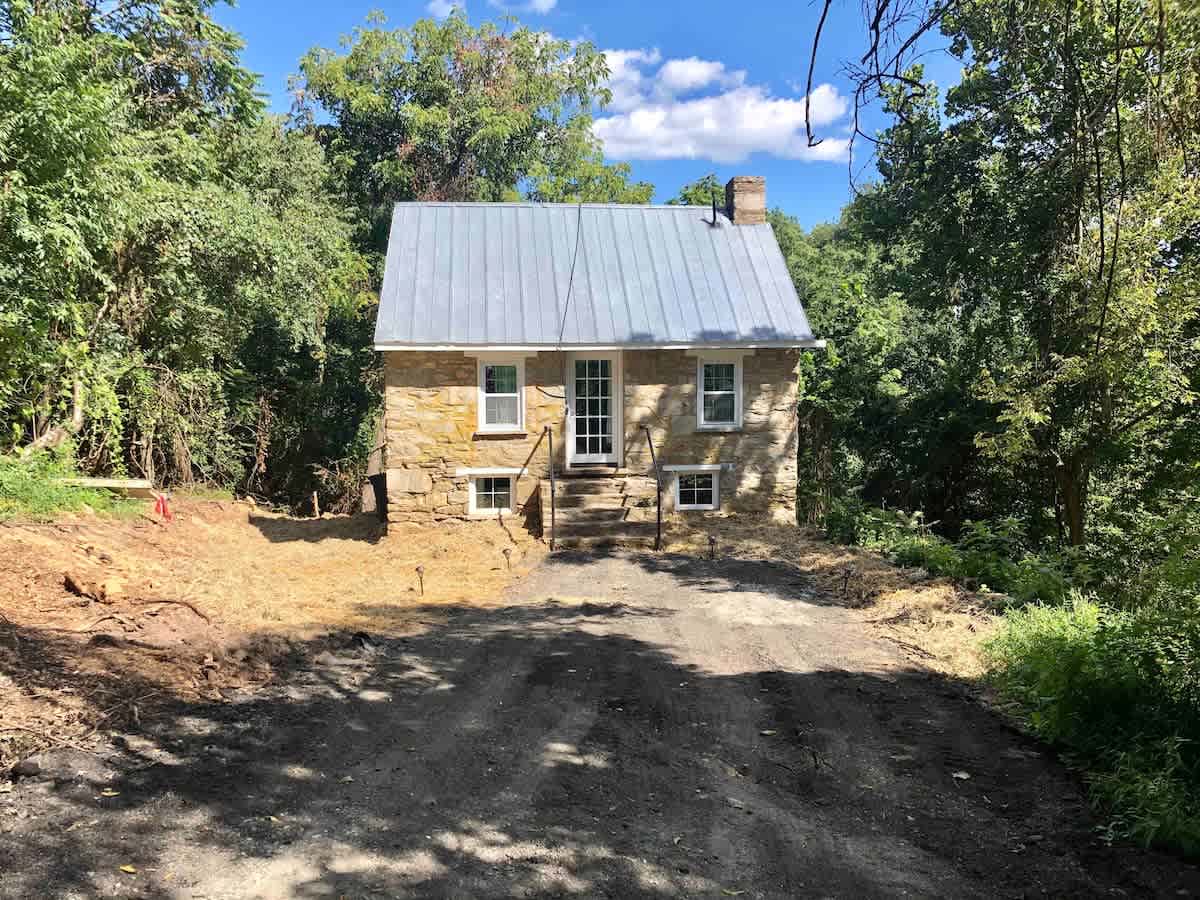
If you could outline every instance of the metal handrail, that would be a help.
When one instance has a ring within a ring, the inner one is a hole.
[[[555,465],[553,449],[553,436],[551,426],[546,426],[545,433],[549,436],[548,447],[551,492],[550,507],[551,505],[549,548],[552,553],[555,549],[556,507],[556,494]]]
[[[548,448],[551,486],[551,521],[549,546],[552,551],[554,547],[555,511],[555,487],[553,449],[553,439],[551,426],[546,425],[534,446],[519,470],[514,480],[514,490],[528,467],[543,439],[549,439]]]
[[[661,551],[662,511],[661,504],[662,484],[661,473],[657,461],[650,428],[644,424],[641,428],[645,431],[653,468],[655,473],[656,487],[656,537],[654,550]]]

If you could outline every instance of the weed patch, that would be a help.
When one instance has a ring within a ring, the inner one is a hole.
[[[1200,855],[1200,615],[1192,608],[1115,610],[1078,595],[1069,603],[1058,607],[1032,606],[1008,611],[1000,631],[984,645],[991,678],[1001,695],[1037,735],[1063,748],[1087,772],[1095,800],[1110,814],[1110,835],[1177,847],[1190,855]]]
[[[138,503],[125,500],[108,492],[66,484],[63,480],[76,475],[66,457],[49,454],[40,454],[29,460],[20,460],[12,456],[0,456],[0,521],[23,519],[38,521],[50,521],[60,514],[79,511],[88,508],[100,512],[122,514],[141,508]]]

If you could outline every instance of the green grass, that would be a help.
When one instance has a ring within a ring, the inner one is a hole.
[[[1190,856],[1200,856],[1200,610],[1186,606],[1116,611],[1077,594],[1071,603],[1054,607],[1032,605],[1007,611],[1002,629],[985,646],[990,676],[1000,695],[1037,735],[1061,748],[1069,759],[1085,771],[1095,803],[1108,815],[1108,835],[1178,849]]]
[[[49,454],[41,454],[25,462],[12,456],[0,456],[0,521],[26,520],[39,522],[50,521],[65,513],[76,512],[89,508],[99,513],[121,516],[135,514],[143,508],[144,501],[128,500],[108,491],[97,490],[64,484],[61,480],[77,475],[63,457]]]

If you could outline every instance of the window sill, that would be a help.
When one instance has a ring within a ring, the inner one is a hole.
[[[744,428],[739,424],[697,424],[696,431],[701,432],[741,432]]]
[[[473,438],[477,439],[481,438],[500,437],[524,437],[529,434],[524,428],[512,428],[478,429],[473,433]]]
[[[493,510],[478,510],[468,511],[468,518],[477,519],[493,519],[499,516],[509,516],[513,515],[512,511],[508,509],[495,509]]]

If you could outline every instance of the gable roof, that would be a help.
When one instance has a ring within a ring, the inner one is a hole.
[[[527,347],[546,348],[700,346],[817,346],[770,224],[735,225],[719,210],[715,227],[708,207],[597,204],[465,203],[396,203],[393,213],[375,336],[376,349]]]

